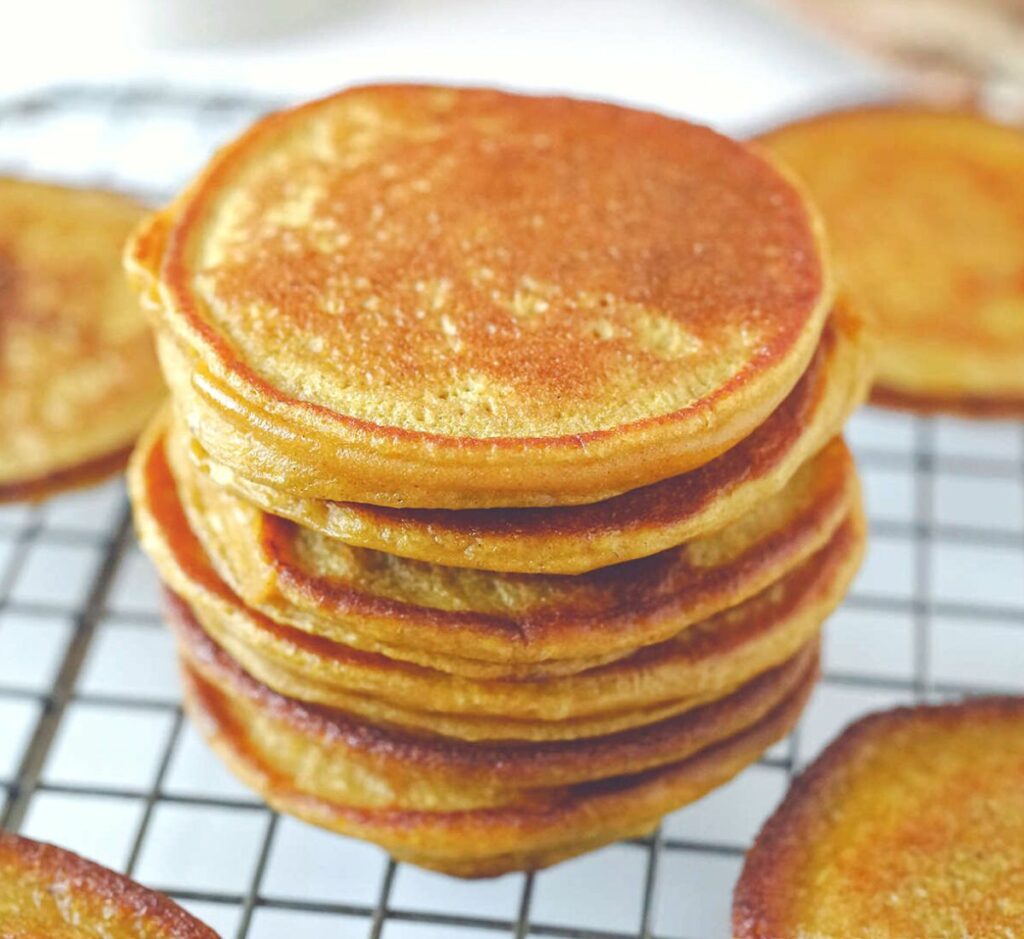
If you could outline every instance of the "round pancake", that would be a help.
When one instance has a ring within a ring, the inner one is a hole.
[[[164,395],[148,325],[124,279],[120,261],[123,242],[144,213],[142,207],[121,196],[105,192],[78,190],[0,177],[0,489],[0,502],[44,497],[56,491],[87,484],[124,467],[131,446]]]
[[[217,934],[188,914],[164,895],[147,889],[125,877],[60,848],[0,831],[0,934],[6,939],[170,939],[218,939]]]
[[[824,115],[775,130],[759,140],[763,147],[802,178],[825,217],[836,259],[837,277],[856,307],[875,314],[880,338],[875,394],[879,403],[983,415],[1024,415],[1024,187],[1024,132],[965,112],[942,112],[913,106],[853,110]]]
[[[312,498],[451,509],[587,503],[701,466],[754,430],[788,394],[812,356],[833,297],[817,221],[796,188],[758,155],[704,127],[607,104],[478,90],[396,85],[356,88],[262,120],[216,158],[177,202],[138,232],[127,264],[176,361],[165,366],[191,430],[212,458],[251,480]]]
[[[220,575],[246,604],[280,622],[349,645],[472,677],[518,677],[576,671],[674,636],[683,628],[758,593],[822,548],[847,516],[858,492],[849,452],[839,439],[799,472],[787,490],[721,534],[649,558],[579,576],[504,575],[433,566],[346,546],[261,512],[222,489],[181,459],[176,481],[165,460],[163,425],[158,420],[140,445],[129,476],[140,537],[169,585],[195,603],[196,583],[216,595],[225,589],[211,584],[206,551]],[[318,550],[305,550],[311,538]]]
[[[840,601],[858,565],[863,543],[863,532],[859,518],[841,526],[828,545],[777,584],[744,603],[683,630],[678,636],[604,666],[542,681],[473,680],[363,652],[276,623],[249,610],[225,593],[215,597],[202,590],[192,608],[178,598],[168,598],[170,624],[189,626],[194,620],[254,677],[286,696],[346,710],[371,720],[462,739],[569,739],[615,732],[689,710],[717,698],[788,659],[817,635],[822,622]]]
[[[682,759],[633,774],[533,790],[510,790],[505,787],[531,759],[512,746],[498,757],[486,747],[464,761],[498,778],[498,789],[464,787],[436,772],[439,765],[461,773],[462,763],[451,764],[450,749],[427,740],[382,740],[380,729],[354,728],[342,715],[279,697],[247,677],[226,655],[208,652],[188,659],[184,669],[186,708],[208,740],[238,776],[276,808],[332,830],[375,841],[397,858],[459,876],[492,876],[512,870],[535,869],[623,837],[649,832],[661,815],[695,799],[729,779],[792,728],[815,681],[816,659],[801,682],[782,702],[738,732],[697,750],[689,750],[704,733],[706,712],[692,717],[692,737],[677,727],[687,741]],[[352,746],[377,747],[375,755],[357,762],[352,759]],[[432,747],[429,772],[423,767],[422,752]]]
[[[397,509],[357,503],[302,499],[282,490],[256,484],[213,462],[198,443],[179,427],[177,434],[188,439],[191,460],[221,484],[235,488],[240,495],[274,515],[283,516],[349,544],[443,565],[510,572],[568,574],[579,573],[646,556],[726,527],[782,488],[798,468],[838,432],[853,409],[864,401],[870,381],[871,346],[861,320],[843,303],[830,316],[814,359],[784,402],[749,436],[702,468],[590,505],[524,509],[459,510]]]
[[[906,708],[873,715],[850,726],[796,782],[755,843],[736,889],[733,928],[738,939],[794,939],[813,936],[870,936],[876,939],[1015,936],[1024,934],[1024,698],[983,698],[950,705]]]

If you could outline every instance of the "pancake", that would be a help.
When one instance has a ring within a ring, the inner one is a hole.
[[[491,876],[513,870],[534,869],[630,835],[650,831],[660,816],[729,779],[787,731],[798,717],[816,675],[816,650],[812,646],[802,657],[803,677],[782,701],[758,718],[759,708],[749,708],[749,689],[676,722],[615,739],[577,744],[467,746],[414,737],[356,722],[346,715],[281,697],[249,677],[197,629],[183,645],[186,707],[200,729],[236,774],[277,808],[315,824],[379,843],[397,858],[460,876]],[[567,779],[597,773],[589,781],[531,788],[529,783],[561,764]],[[636,773],[607,777],[608,754],[618,751],[635,762]],[[730,711],[746,714],[749,722],[743,729],[715,741],[714,735],[737,721],[723,716]],[[649,747],[649,741],[661,733],[676,741],[677,761],[668,763],[672,747]]]
[[[739,882],[734,903],[734,928],[737,939],[794,939],[806,937],[859,936],[886,939],[1018,936],[1024,934],[1024,698],[982,698],[949,705],[905,708],[870,716],[850,726],[798,780],[756,841]]]
[[[523,677],[575,672],[673,637],[685,628],[764,590],[826,546],[857,500],[857,484],[850,457],[840,439],[799,472],[786,493],[773,499],[719,536],[691,543],[651,558],[576,577],[494,574],[433,566],[347,546],[262,513],[213,484],[184,459],[177,468],[184,474],[175,481],[165,457],[163,428],[158,420],[139,448],[129,477],[140,537],[171,587],[193,603],[203,603],[199,590],[222,602],[227,594],[276,621],[357,648],[476,678]],[[855,565],[857,552],[846,550],[844,563]],[[230,590],[208,570],[211,562]]]
[[[143,208],[121,196],[105,192],[78,190],[0,177],[0,387],[0,502],[45,497],[57,491],[84,485],[122,469],[132,444],[164,395],[148,326],[132,293],[125,284],[120,262],[123,242],[143,215]]]
[[[209,635],[256,678],[284,695],[347,710],[369,719],[465,739],[568,739],[617,731],[691,709],[716,698],[787,659],[818,634],[822,622],[841,600],[858,565],[863,546],[863,524],[858,514],[842,525],[827,545],[782,580],[746,602],[686,628],[676,636],[605,665],[541,681],[470,679],[357,649],[285,626],[250,610],[210,577],[210,588],[203,589],[180,568],[174,572],[176,584],[191,590],[193,606],[171,596],[168,606],[170,623],[190,622],[195,617]]]
[[[157,324],[165,370],[189,429],[212,459],[246,479],[306,498],[446,509],[565,505],[599,501],[703,465],[749,434],[781,403],[808,365],[834,298],[817,221],[798,189],[759,156],[704,127],[607,104],[477,90],[395,85],[357,88],[264,119],[220,153],[178,201],[141,228],[128,252],[129,271]]]
[[[353,545],[443,565],[510,572],[574,574],[646,556],[726,527],[782,488],[798,468],[839,431],[852,410],[864,400],[870,380],[871,347],[861,320],[842,303],[830,318],[815,357],[789,396],[760,427],[731,449],[698,469],[591,505],[525,509],[459,510],[397,509],[357,503],[302,499],[282,490],[252,483],[211,460],[195,439],[188,439],[191,459],[221,485],[227,485],[264,510]]]
[[[985,415],[1024,415],[1024,189],[1024,132],[965,112],[943,112],[910,106],[852,110],[819,116],[774,131],[759,140],[762,146],[801,177],[824,214],[835,253],[837,277],[857,308],[875,313],[880,340],[874,398],[880,403],[922,410]]]
[[[217,935],[162,894],[149,890],[118,874],[60,848],[0,831],[0,934],[6,939],[181,939],[218,939]]]

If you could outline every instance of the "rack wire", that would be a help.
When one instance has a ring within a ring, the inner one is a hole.
[[[1024,429],[1020,425],[916,418],[865,409],[853,421],[849,432],[866,485],[873,536],[867,562],[848,600],[828,626],[824,678],[797,731],[725,788],[667,818],[654,837],[621,843],[541,874],[465,884],[389,861],[377,848],[319,831],[272,812],[228,777],[183,719],[170,641],[159,622],[157,582],[134,542],[127,501],[120,481],[36,506],[0,507],[0,826],[70,847],[169,893],[229,938],[377,937],[418,939],[546,936],[615,939],[709,939],[727,934],[730,892],[750,840],[793,776],[845,723],[867,710],[979,692],[1024,692]],[[258,115],[286,101],[161,87],[60,87],[0,103],[0,171],[120,189],[159,204],[180,187],[216,146]]]

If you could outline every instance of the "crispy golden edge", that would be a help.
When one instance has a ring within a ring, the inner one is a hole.
[[[794,931],[789,914],[790,884],[808,840],[813,839],[816,826],[827,825],[830,806],[841,799],[859,760],[876,746],[883,745],[889,734],[896,728],[976,721],[980,727],[990,720],[1010,717],[1024,722],[1024,697],[992,696],[968,699],[954,704],[901,707],[871,714],[852,723],[794,781],[781,804],[763,826],[747,856],[733,899],[733,932],[736,939],[798,939],[802,934]]]
[[[10,833],[0,832],[0,877],[9,884],[16,883],[24,887],[23,908],[31,914],[39,914],[38,895],[63,894],[61,905],[61,922],[51,924],[79,929],[102,928],[104,937],[121,935],[135,939],[218,939],[216,933],[194,918],[164,895],[146,888],[123,876],[53,845],[36,842]],[[130,932],[109,932],[112,911],[119,917],[131,917]],[[0,908],[0,928],[22,910]],[[6,890],[0,886],[0,898]]]

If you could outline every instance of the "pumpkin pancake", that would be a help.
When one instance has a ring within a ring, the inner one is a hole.
[[[761,157],[706,128],[608,104],[479,90],[397,85],[357,88],[264,119],[218,155],[179,200],[141,229],[128,253],[128,267],[159,328],[169,380],[190,430],[211,458],[244,478],[307,498],[448,509],[578,504],[598,501],[701,466],[749,434],[781,403],[810,362],[833,298],[816,217],[797,189]]]
[[[877,939],[953,939],[1024,935],[1024,698],[983,698],[950,705],[905,708],[870,716],[850,726],[796,782],[755,843],[737,887],[734,904],[734,930],[738,939],[806,939],[813,937],[862,936]]]
[[[213,462],[194,438],[188,441],[193,462],[215,479],[269,512],[356,546],[449,566],[531,573],[578,573],[645,556],[726,527],[782,488],[800,466],[838,432],[849,415],[865,398],[870,380],[870,347],[862,321],[842,303],[831,316],[814,359],[789,396],[760,427],[733,448],[696,470],[590,505],[524,509],[459,510],[403,509],[299,498],[286,491],[256,484]]]
[[[857,308],[876,314],[880,339],[875,398],[881,404],[982,415],[1024,415],[1024,161],[1024,132],[967,112],[945,112],[915,107],[858,109],[823,115],[776,130],[759,139],[763,147],[802,178],[824,215],[835,254],[837,277]]]
[[[129,879],[65,850],[0,831],[0,934],[6,939],[169,939],[218,939],[217,935],[162,894],[147,889]]]
[[[247,675],[197,628],[183,638],[186,706],[205,736],[239,776],[276,807],[315,824],[375,841],[401,859],[463,876],[481,876],[542,866],[625,836],[646,832],[666,813],[727,780],[788,730],[797,718],[817,673],[816,649],[813,645],[777,672],[764,676],[727,698],[676,720],[614,737],[563,744],[463,744],[415,736],[360,722],[342,713],[281,697]],[[611,776],[621,765],[633,768],[631,773]],[[781,695],[770,686],[780,682],[789,690]]]
[[[124,282],[120,261],[123,242],[144,213],[142,207],[119,195],[0,178],[0,489],[0,502],[44,497],[57,491],[91,483],[124,467],[131,445],[164,396],[149,329],[138,303]]]
[[[724,533],[684,545],[653,557],[580,576],[504,575],[428,565],[345,545],[261,512],[217,486],[184,459],[178,460],[179,478],[172,477],[165,455],[163,426],[158,420],[141,444],[132,468],[131,483],[140,536],[167,581],[191,602],[202,602],[196,587],[220,597],[227,591],[209,572],[209,560],[237,598],[276,621],[357,648],[476,678],[521,677],[577,671],[675,636],[682,629],[764,590],[827,545],[857,499],[857,485],[848,451],[839,439],[803,468],[784,493],[767,502]],[[857,551],[845,551],[846,564],[854,565]]]
[[[684,712],[723,695],[792,656],[816,636],[824,619],[841,599],[857,567],[864,538],[857,519],[843,525],[825,547],[780,582],[742,604],[689,627],[671,639],[602,666],[542,681],[470,679],[342,645],[277,623],[244,607],[227,592],[193,591],[194,607],[172,596],[167,606],[171,624],[196,619],[205,631],[254,677],[285,695],[346,710],[372,720],[462,739],[570,739],[614,732]]]

